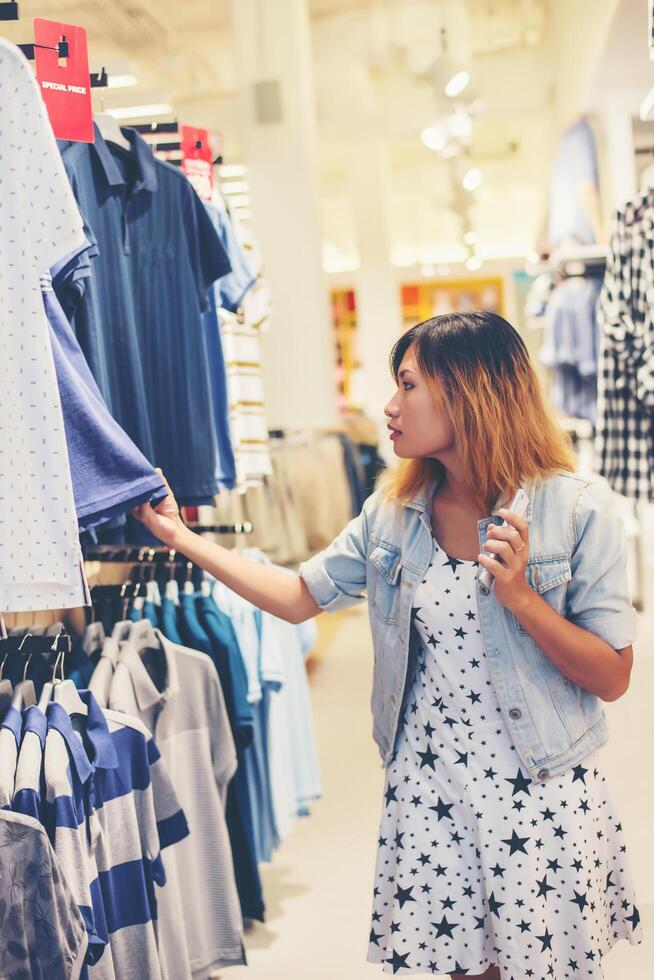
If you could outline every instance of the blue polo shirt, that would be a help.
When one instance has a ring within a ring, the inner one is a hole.
[[[106,143],[96,127],[94,144],[61,143],[64,164],[94,250],[90,253],[91,277],[73,278],[62,303],[67,311],[74,305],[72,325],[95,378],[112,415],[151,462],[162,468],[181,502],[211,497],[219,489],[216,477],[216,440],[202,311],[207,310],[207,288],[232,270],[229,259],[202,202],[183,173],[153,157],[150,147],[134,130],[123,130],[131,145],[129,152]]]

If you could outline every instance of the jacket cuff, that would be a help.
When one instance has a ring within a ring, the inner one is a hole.
[[[327,573],[322,555],[318,554],[300,565],[299,573],[316,603],[323,611],[332,612],[352,607],[363,600],[363,595],[352,596],[339,589]]]
[[[633,644],[637,637],[637,615],[635,609],[631,608],[595,617],[571,617],[570,621],[576,625],[598,636],[606,642],[614,649],[621,649]]]

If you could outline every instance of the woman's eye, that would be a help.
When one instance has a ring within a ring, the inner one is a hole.
[[[404,389],[408,391],[414,387],[414,385],[409,382],[403,382],[403,385]]]

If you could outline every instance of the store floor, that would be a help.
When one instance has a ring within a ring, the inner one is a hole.
[[[364,607],[338,617],[338,628],[332,633],[312,673],[311,684],[321,758],[324,794],[308,819],[300,820],[271,865],[263,867],[263,883],[268,906],[267,923],[253,927],[246,937],[250,967],[224,971],[223,978],[259,980],[367,980],[384,975],[380,968],[366,963],[375,851],[382,794],[383,772],[371,734],[369,707],[372,654],[366,611]],[[627,837],[645,931],[645,943],[634,949],[622,941],[606,959],[605,980],[651,980],[654,975],[654,850],[652,846],[654,795],[654,596],[649,617],[643,617],[632,686],[626,698],[608,707],[612,738],[605,752],[605,764]]]

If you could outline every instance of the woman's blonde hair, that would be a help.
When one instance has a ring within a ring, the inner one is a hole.
[[[569,437],[560,427],[546,402],[523,340],[515,329],[499,315],[488,312],[439,315],[413,327],[398,340],[391,354],[391,371],[397,383],[401,363],[407,351],[411,351],[421,372],[434,386],[434,397],[447,413],[454,431],[456,447],[463,465],[469,492],[482,511],[490,513],[500,494],[515,491],[524,480],[541,478],[562,470],[574,471],[575,463]],[[444,477],[444,467],[438,460],[427,458],[405,460],[385,474],[381,484],[385,498],[403,506],[433,483],[439,484]]]

